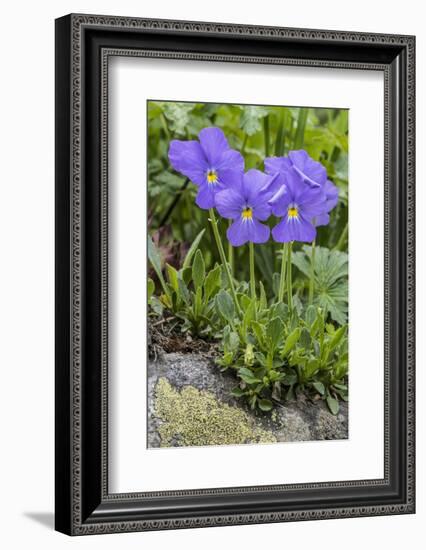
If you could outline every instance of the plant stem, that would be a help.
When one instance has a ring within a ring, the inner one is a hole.
[[[246,133],[245,133],[241,149],[241,154],[245,155],[244,154],[247,143],[248,138],[248,134]]]
[[[226,258],[223,246],[219,232],[216,219],[213,208],[209,208],[209,213],[210,219],[214,235],[218,249],[222,264],[225,270],[231,292],[231,294],[239,316],[241,316],[241,309],[237,297],[234,284],[230,270]]]
[[[230,241],[228,241],[228,262],[229,264],[232,277],[234,276],[234,250],[232,245]],[[229,220],[228,225],[229,228],[232,224],[234,220]]]
[[[299,111],[298,121],[297,124],[297,128],[294,136],[293,147],[294,150],[300,149],[303,145],[304,141],[305,126],[306,126],[309,108],[301,108]]]
[[[311,271],[309,287],[309,305],[312,305],[313,301],[314,293],[314,288],[315,266],[315,243],[316,245],[315,238],[312,242],[311,247]]]
[[[171,138],[170,129],[169,131],[167,120],[164,114],[162,112],[160,117],[164,131],[166,135],[166,138],[169,142]]]
[[[278,301],[281,302],[283,301],[285,288],[285,280],[287,257],[287,243],[283,243],[282,251],[281,268],[280,282],[278,296]]]
[[[251,295],[252,299],[256,298],[255,274],[254,259],[254,247],[253,242],[249,242],[250,270],[250,283]]]
[[[333,249],[334,250],[342,250],[347,240],[348,234],[348,222],[347,222],[345,227],[341,234],[341,235],[337,243]]]
[[[287,252],[288,250],[288,254],[287,277],[287,291],[288,305],[290,312],[291,312],[293,308],[292,297],[292,266],[291,262],[292,254],[292,242],[289,242]]]
[[[270,136],[269,125],[269,115],[268,115],[263,118],[264,131],[264,141],[265,153],[265,157],[269,157]]]
[[[278,157],[283,155],[284,147],[284,139],[285,135],[284,124],[284,111],[282,108],[281,111],[278,126],[276,137],[275,148],[275,156],[279,156]]]

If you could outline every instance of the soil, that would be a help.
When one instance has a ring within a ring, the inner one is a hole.
[[[148,351],[150,357],[154,357],[159,353],[163,352],[170,353],[174,352],[191,353],[204,353],[209,356],[213,356],[217,352],[218,346],[217,342],[200,339],[195,339],[188,333],[182,333],[179,329],[178,319],[174,317],[167,317],[158,321],[150,322],[148,330],[149,334],[148,343]]]

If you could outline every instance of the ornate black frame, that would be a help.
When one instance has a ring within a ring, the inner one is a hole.
[[[178,21],[140,19],[72,14],[56,20],[56,492],[56,530],[73,535],[361,516],[414,513],[414,320],[414,301],[415,37]],[[385,320],[385,474],[383,479],[356,481],[148,493],[108,494],[107,478],[107,184],[108,58],[112,55],[121,55],[251,63],[268,63],[383,71],[385,80]]]

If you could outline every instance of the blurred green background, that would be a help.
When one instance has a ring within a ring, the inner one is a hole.
[[[195,206],[196,187],[171,168],[167,154],[171,139],[195,140],[201,129],[210,126],[218,126],[224,131],[230,146],[244,154],[246,170],[253,168],[263,170],[264,157],[285,155],[291,150],[304,148],[313,159],[321,162],[327,170],[328,176],[339,188],[339,203],[331,213],[329,226],[318,228],[317,243],[322,246],[347,252],[348,194],[348,111],[340,109],[237,105],[148,101],[148,228],[165,261],[178,268],[185,253],[197,235],[203,228],[208,228],[200,244],[208,269],[219,259],[210,226],[207,222],[208,212]],[[255,245],[256,267],[266,287],[271,288],[274,273],[280,270],[280,245],[271,240],[263,245]],[[244,246],[234,249],[235,275],[238,280],[249,280],[248,247]],[[220,219],[220,230],[224,238],[229,221]],[[271,228],[278,221],[272,217],[270,221]],[[302,244],[295,243],[294,249],[298,250]]]

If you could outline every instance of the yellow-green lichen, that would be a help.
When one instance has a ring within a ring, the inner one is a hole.
[[[171,386],[167,379],[159,378],[155,390],[155,414],[163,421],[158,430],[161,438],[161,447],[169,447],[174,445],[183,446],[224,445],[251,443],[269,443],[276,442],[276,438],[272,433],[257,426],[255,420],[241,409],[219,402],[212,393],[189,386],[185,387],[180,391]]]

